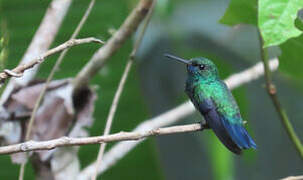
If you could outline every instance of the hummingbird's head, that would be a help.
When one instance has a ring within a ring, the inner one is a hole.
[[[183,63],[187,65],[187,69],[188,73],[190,76],[194,76],[198,78],[209,79],[207,80],[213,79],[218,77],[218,71],[216,65],[210,60],[206,58],[201,57],[197,58],[193,58],[189,60],[186,60],[172,55],[166,54],[165,55],[165,56],[171,59],[173,59]]]

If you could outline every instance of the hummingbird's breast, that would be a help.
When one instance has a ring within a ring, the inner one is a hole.
[[[201,93],[205,95],[209,95],[208,91],[209,92],[212,86],[211,87],[212,82],[204,80],[201,78],[188,77],[187,82],[186,80],[185,91],[188,93]]]

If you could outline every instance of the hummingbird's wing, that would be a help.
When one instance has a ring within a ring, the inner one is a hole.
[[[210,97],[206,97],[205,93],[201,93],[201,89],[199,90],[193,88],[192,90],[197,92],[187,92],[191,100],[195,106],[201,113],[204,117],[206,121],[216,135],[220,140],[228,149],[237,154],[241,154],[241,149],[246,149],[251,147],[255,149],[256,145],[245,129],[242,125],[242,120],[239,112],[234,114],[236,116],[230,116],[228,111],[229,109],[223,107],[227,104],[226,102],[234,104],[234,108],[238,108],[233,98],[232,94],[228,90],[225,84],[223,84],[224,88],[220,90],[225,90],[226,87],[226,93],[230,93],[226,95],[226,97],[222,102],[222,97],[214,95]],[[204,88],[199,86],[196,88]]]
[[[252,148],[256,149],[256,145],[254,141],[249,135],[245,128],[244,129],[243,123],[238,106],[232,94],[226,85],[223,81],[219,81],[221,87],[222,93],[218,93],[214,93],[212,97],[213,102],[214,104],[217,108],[216,110],[221,121],[228,133],[232,139],[237,145],[239,148],[244,149]],[[223,97],[222,99],[222,94],[223,94],[224,99]]]
[[[196,93],[196,88],[187,88],[186,91],[187,94],[196,108],[203,116],[209,126],[224,145],[231,151],[237,154],[241,154],[241,149],[235,143],[230,136],[224,125],[221,120],[220,116],[217,112],[216,107],[213,100],[208,98],[204,97],[202,93]]]
[[[227,116],[223,109],[223,111],[217,110],[216,112],[218,115],[224,127],[235,144],[241,149],[245,149],[252,148],[256,149],[256,145],[252,138],[251,138],[246,130],[243,126],[243,123],[240,114],[237,114],[233,116]]]
[[[231,151],[237,154],[239,154],[241,153],[241,149],[233,139],[232,139],[230,134],[228,130],[225,126],[225,124],[220,115],[217,111],[216,106],[213,102],[213,101],[209,99],[202,103],[200,103],[199,110],[202,109],[204,103],[207,102],[208,104],[212,104],[212,108],[208,111],[206,113],[202,113],[208,125],[209,125],[216,135],[225,146]]]

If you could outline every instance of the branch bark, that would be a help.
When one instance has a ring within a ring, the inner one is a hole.
[[[106,44],[97,51],[83,69],[78,73],[76,77],[73,81],[74,89],[74,93],[77,93],[78,90],[87,85],[90,80],[103,66],[109,57],[113,55],[123,44],[130,35],[136,30],[140,23],[146,15],[152,4],[153,0],[141,0],[135,9],[131,13],[124,22],[117,32],[108,40]]]
[[[3,147],[0,148],[0,154],[9,154],[21,152],[26,152],[40,150],[49,150],[53,149],[57,147],[68,146],[84,145],[93,144],[105,143],[119,141],[139,140],[147,137],[154,136],[171,134],[180,133],[191,132],[203,130],[200,124],[197,123],[195,124],[169,127],[143,131],[139,132],[122,132],[114,134],[102,136],[90,137],[81,138],[63,137],[57,139],[46,141],[28,141],[24,143],[17,144]]]

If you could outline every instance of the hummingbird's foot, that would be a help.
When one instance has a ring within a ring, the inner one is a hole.
[[[208,123],[204,122],[206,123],[200,122],[201,126],[201,130],[208,129],[210,129],[210,125],[209,127]]]

